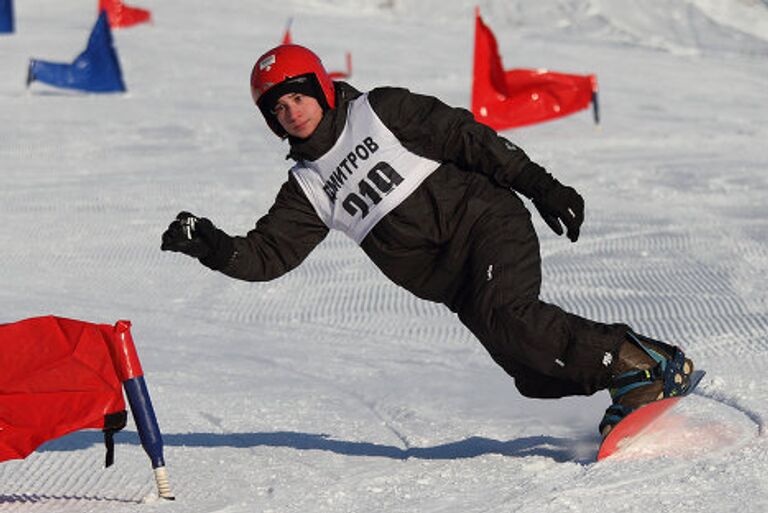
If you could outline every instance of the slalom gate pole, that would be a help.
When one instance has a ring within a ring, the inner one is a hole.
[[[143,449],[150,458],[158,491],[159,497],[169,500],[176,499],[171,491],[163,454],[163,444],[162,437],[144,378],[141,366],[130,331],[131,321],[121,320],[115,324],[112,340],[113,358],[129,402],[130,407]]]
[[[594,90],[592,94],[593,114],[594,124],[599,124],[600,120],[599,101],[598,92]]]
[[[591,99],[593,107],[593,118],[595,124],[599,124],[600,120],[599,97],[599,89],[596,75],[591,75],[589,76],[592,88],[592,95]]]

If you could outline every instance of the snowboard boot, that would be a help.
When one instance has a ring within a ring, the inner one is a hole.
[[[613,365],[609,390],[613,403],[606,411],[599,428],[601,434],[604,438],[616,424],[631,412],[648,403],[682,394],[688,389],[690,376],[693,371],[693,364],[679,348],[629,331],[625,342],[620,346],[616,360]]]

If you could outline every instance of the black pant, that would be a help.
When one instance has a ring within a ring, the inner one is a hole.
[[[630,327],[620,324],[604,324],[585,319],[539,299],[541,280],[541,264],[538,240],[527,211],[521,201],[508,201],[496,208],[475,225],[466,263],[461,305],[458,309],[459,318],[482,343],[496,363],[515,379],[516,388],[525,396],[536,398],[556,398],[572,395],[588,395],[607,387],[610,374],[609,366]]]

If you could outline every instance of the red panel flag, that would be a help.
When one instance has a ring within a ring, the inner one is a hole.
[[[352,60],[350,52],[346,52],[345,58],[346,66],[346,71],[329,71],[329,77],[333,80],[344,80],[350,78],[352,73]]]
[[[350,52],[346,52],[345,58],[346,70],[342,71],[329,71],[329,75],[332,80],[345,80],[350,78],[352,73],[352,60]],[[291,32],[291,27],[293,19],[289,17],[281,44],[286,45],[293,44]]]
[[[114,453],[113,434],[125,426],[127,414],[123,397],[123,389],[127,395],[142,447],[150,458],[160,498],[173,500],[163,454],[163,441],[130,330],[131,322],[120,320],[114,326],[46,316],[0,325],[0,462],[11,459],[23,459],[44,442],[83,429],[93,428],[104,430],[107,449],[106,466],[112,465]]]
[[[292,39],[290,29],[292,22],[292,18],[289,18],[288,22],[287,23],[282,42],[283,45],[287,45],[292,44]]]
[[[123,28],[150,21],[151,13],[146,9],[131,7],[124,4],[122,0],[99,0],[99,12],[106,11],[108,16],[109,24],[111,28]]]
[[[537,123],[571,114],[586,108],[593,102],[595,121],[598,122],[597,91],[597,80],[595,75],[574,75],[535,69],[520,69],[504,70],[495,37],[489,27],[483,23],[477,8],[476,19],[472,95],[472,111],[476,119],[496,130],[500,130]]]
[[[123,426],[114,425],[115,420],[125,425],[125,406],[121,382],[110,354],[110,341],[113,326],[103,326],[49,316],[0,325],[0,434],[0,461],[24,458],[44,442],[81,429],[116,429]]]

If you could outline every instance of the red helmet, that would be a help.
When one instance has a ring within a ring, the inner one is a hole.
[[[286,133],[280,125],[272,111],[276,102],[282,95],[292,92],[298,92],[314,97],[324,109],[333,109],[335,105],[334,85],[318,56],[310,50],[300,45],[287,44],[276,47],[262,55],[255,63],[250,76],[251,93],[254,101],[261,111],[268,125],[279,137],[285,137]]]

